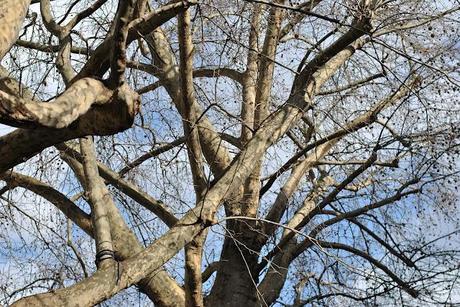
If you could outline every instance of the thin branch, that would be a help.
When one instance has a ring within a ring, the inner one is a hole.
[[[99,162],[96,163],[101,177],[137,202],[144,207],[156,215],[167,225],[171,227],[179,220],[166,207],[162,202],[153,198],[132,183],[122,179],[121,175],[111,170],[106,166]],[[62,151],[64,155],[68,155],[76,159],[81,163],[84,161],[81,154],[75,150],[64,144],[61,144],[56,147]]]
[[[45,45],[38,43],[30,41],[20,40],[20,39],[15,42],[15,45],[22,47],[39,51],[47,53],[54,53],[59,52],[60,48],[61,50],[61,45]],[[71,51],[72,53],[86,55],[90,55],[93,51],[93,50],[83,47],[76,47],[72,46]]]
[[[280,8],[292,11],[303,14],[309,16],[314,17],[331,22],[336,24],[343,25],[344,25],[342,22],[337,19],[318,14],[305,9],[302,7],[295,7],[282,4],[278,3],[262,1],[263,0],[246,0],[244,1],[250,2],[267,5],[273,7]]]
[[[402,84],[396,92],[375,104],[372,108],[360,116],[351,121],[344,128],[339,129],[325,137],[306,146],[287,161],[274,173],[267,178],[268,180],[261,189],[261,195],[267,192],[271,187],[278,177],[290,168],[306,153],[322,144],[334,139],[342,137],[374,123],[377,119],[377,115],[383,110],[394,104],[401,99],[402,99],[420,84],[420,79],[416,77],[407,82],[407,84]]]
[[[325,90],[320,92],[316,95],[321,96],[328,95],[338,93],[343,91],[352,89],[358,87],[376,79],[386,76],[385,75],[384,73],[379,73],[370,76],[361,80],[356,81],[341,87],[335,88],[337,89]]]
[[[24,175],[10,171],[9,171],[4,173],[0,174],[0,179],[8,183],[8,187],[21,187],[31,191],[47,200],[54,205],[68,218],[76,224],[89,235],[92,236],[92,226],[89,214],[86,213],[77,206],[63,194],[53,188],[49,185],[29,176]]]
[[[319,246],[322,248],[327,248],[338,249],[346,251],[361,257],[368,261],[375,266],[380,269],[390,277],[393,281],[397,283],[399,287],[415,298],[419,295],[419,292],[410,286],[409,283],[405,282],[401,279],[386,266],[384,264],[372,257],[368,254],[362,251],[348,245],[340,243],[333,242],[329,242],[318,240],[314,240],[314,244]]]
[[[131,170],[136,167],[140,165],[144,162],[153,157],[155,157],[176,147],[184,143],[185,141],[185,137],[181,137],[167,144],[165,144],[153,149],[137,158],[131,162],[127,163],[118,173],[119,176],[122,177]]]

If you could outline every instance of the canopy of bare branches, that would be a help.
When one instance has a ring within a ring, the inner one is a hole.
[[[298,2],[281,0],[204,1],[92,0],[0,0],[0,304],[16,306],[149,306],[400,306],[411,302],[418,306],[460,303],[459,151],[460,147],[460,2],[453,0],[307,0]]]

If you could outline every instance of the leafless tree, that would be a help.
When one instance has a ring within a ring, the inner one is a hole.
[[[429,304],[453,304],[459,302],[460,227],[457,221],[460,131],[459,76],[459,2],[454,0],[307,0],[300,2],[277,0],[210,1],[82,0],[0,0],[0,123],[12,128],[0,137],[0,271],[1,303],[16,306],[92,306],[97,304],[175,306],[331,306]]]

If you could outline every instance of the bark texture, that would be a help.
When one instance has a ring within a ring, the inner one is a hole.
[[[426,252],[431,244],[419,239],[404,243],[400,216],[409,202],[426,209],[418,198],[427,185],[430,193],[447,178],[454,178],[458,172],[442,164],[458,148],[459,130],[455,127],[456,117],[442,118],[444,106],[433,106],[433,86],[454,80],[442,48],[433,53],[414,43],[407,33],[421,29],[460,10],[453,4],[445,11],[426,1],[414,8],[418,13],[409,19],[407,6],[419,2],[367,0],[353,1],[310,0],[297,4],[280,0],[224,4],[219,2],[173,1],[164,4],[143,0],[116,1],[0,0],[0,60],[5,59],[5,67],[0,67],[0,123],[17,129],[0,137],[0,213],[13,220],[12,207],[32,221],[35,228],[46,227],[53,235],[61,233],[15,203],[13,190],[22,188],[47,201],[31,202],[38,206],[53,206],[64,215],[68,225],[76,225],[96,250],[81,256],[82,247],[72,242],[72,226],[67,227],[66,247],[70,247],[84,273],[52,284],[37,280],[10,295],[11,306],[95,306],[119,294],[132,293],[138,289],[157,306],[301,306],[311,304],[338,305],[342,302],[376,303],[381,296],[405,303],[406,294],[427,303],[431,283],[442,276],[447,280],[458,267],[427,271],[428,259],[443,263],[453,251]],[[51,68],[40,79],[44,84],[50,73],[59,83],[55,95],[42,95],[46,85],[34,83],[22,75],[26,67],[15,69],[27,55],[16,56],[14,45],[46,56],[30,64]],[[67,270],[71,257],[62,257],[38,230],[41,239]],[[22,292],[36,286],[50,290],[28,296]],[[29,6],[39,4],[40,12],[27,15],[28,25],[23,26]],[[48,171],[60,157],[65,163],[54,173]],[[433,55],[426,63],[409,53],[418,51],[421,58]],[[414,121],[410,116],[422,116],[423,111],[427,122]],[[38,154],[34,164],[17,167]],[[437,56],[443,60],[443,70],[435,67]],[[452,27],[449,17],[437,27]],[[96,260],[98,266],[86,267],[87,259]],[[43,33],[52,39],[35,38],[33,33]],[[106,13],[109,6],[118,8],[111,14]],[[18,40],[21,28],[25,34]]]

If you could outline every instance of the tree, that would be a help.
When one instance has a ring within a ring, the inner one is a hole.
[[[161,306],[237,306],[371,304],[399,305],[416,298],[419,304],[458,302],[459,260],[457,202],[459,135],[458,66],[458,1],[312,0],[298,3],[275,0],[157,2],[141,0],[120,1],[0,0],[0,59],[4,59],[0,74],[0,122],[17,129],[0,137],[1,221],[2,288],[4,305],[89,306],[107,301],[118,305],[139,300]]]

